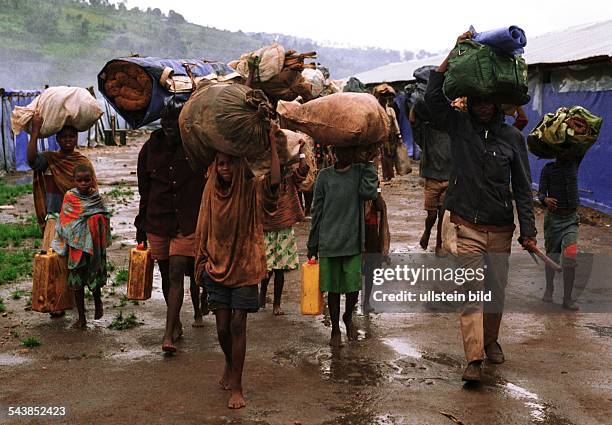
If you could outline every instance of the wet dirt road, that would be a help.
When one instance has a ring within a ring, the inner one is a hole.
[[[287,275],[284,298],[285,317],[273,317],[270,307],[248,317],[248,347],[244,378],[247,408],[235,412],[225,408],[228,394],[217,386],[224,362],[217,342],[213,316],[206,316],[204,328],[191,328],[192,307],[187,290],[181,315],[185,330],[177,356],[165,357],[160,350],[166,311],[157,273],[153,298],[138,305],[119,302],[126,287],[117,287],[114,295],[105,287],[105,316],[99,321],[90,321],[86,332],[68,329],[76,313],[70,310],[65,318],[52,320],[46,315],[24,310],[25,300],[11,300],[8,294],[16,288],[29,289],[29,281],[0,286],[0,295],[5,298],[9,313],[0,319],[0,423],[141,424],[290,424],[342,424],[347,425],[436,424],[609,424],[612,413],[612,314],[564,314],[557,308],[552,315],[507,313],[502,324],[501,340],[508,361],[502,365],[485,365],[486,379],[482,387],[465,387],[460,380],[464,359],[457,318],[454,314],[395,314],[357,315],[361,339],[333,352],[327,344],[330,330],[328,316],[308,317],[299,314],[299,273],[293,272]],[[421,252],[417,245],[424,218],[420,181],[415,175],[403,177],[382,190],[389,207],[392,247],[395,252]],[[139,144],[126,147],[85,151],[94,161],[104,194],[117,187],[136,189],[135,165]],[[108,254],[118,268],[127,267],[127,255],[135,234],[131,225],[137,210],[137,194],[113,199],[113,232],[116,239]],[[594,252],[610,252],[612,233],[605,218],[594,226],[581,226],[581,247]],[[527,269],[512,268],[508,292],[535,303],[540,294],[528,285],[544,273],[533,266]],[[65,406],[68,414],[62,417],[8,417],[8,406]],[[118,312],[135,313],[141,325],[126,331],[113,331],[106,328]],[[43,345],[25,352],[19,345],[20,338],[38,335]],[[296,226],[303,259],[309,222]],[[541,231],[542,213],[538,212],[538,227]],[[91,318],[93,305],[90,300],[88,313]],[[27,198],[21,204],[32,206]]]

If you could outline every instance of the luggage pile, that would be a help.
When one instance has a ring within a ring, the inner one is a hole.
[[[240,77],[235,71],[225,64],[200,60],[169,59],[149,57],[132,57],[111,60],[106,64],[98,75],[98,89],[117,111],[134,129],[158,120],[163,106],[170,98],[175,97],[180,100],[187,100],[198,84],[204,80],[215,82],[226,82]]]
[[[299,95],[305,101],[314,99],[312,84],[305,79],[302,73],[305,69],[316,70],[316,65],[312,63],[305,63],[306,59],[316,58],[316,52],[311,52],[300,54],[293,50],[286,50],[279,44],[275,43],[255,51],[243,54],[239,60],[232,61],[228,64],[249,83],[250,87],[262,90],[274,104],[279,100],[290,101],[295,100]]]
[[[504,29],[491,31],[480,34],[473,32],[473,38],[459,42],[450,55],[448,68],[444,84],[444,91],[449,100],[464,96],[471,97],[485,97],[492,98],[497,103],[520,105],[526,104],[530,98],[527,92],[527,65],[520,54],[526,43],[526,38],[523,31],[517,27],[509,27]]]
[[[540,158],[552,159],[560,156],[582,158],[588,150],[597,140],[603,120],[601,117],[596,116],[586,109],[580,106],[575,106],[570,108],[564,107],[560,108],[554,113],[547,113],[529,135],[527,141],[530,152]]]
[[[11,123],[13,131],[16,135],[24,130],[29,133],[31,129],[31,119],[37,110],[43,118],[43,123],[39,136],[45,138],[57,133],[65,126],[71,126],[80,131],[85,131],[92,127],[103,114],[102,110],[97,101],[88,90],[78,87],[57,86],[48,88],[38,96],[27,106],[16,106],[11,115]]]

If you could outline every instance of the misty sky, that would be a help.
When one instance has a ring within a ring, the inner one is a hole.
[[[308,38],[318,41],[361,46],[368,46],[407,50],[425,49],[433,52],[446,49],[453,45],[455,38],[472,24],[480,31],[510,25],[518,25],[526,31],[527,38],[581,24],[612,19],[612,9],[609,0],[557,0],[553,1],[529,0],[502,1],[498,0],[402,0],[373,1],[341,0],[251,0],[207,1],[126,0],[127,7],[158,8],[167,13],[170,8],[181,14],[190,22],[235,31],[280,33]]]

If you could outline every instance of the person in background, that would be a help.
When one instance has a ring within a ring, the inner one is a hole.
[[[413,133],[416,142],[421,149],[420,170],[420,176],[425,179],[424,190],[424,208],[427,213],[424,231],[420,240],[420,245],[425,251],[428,247],[431,231],[437,219],[437,228],[435,252],[437,256],[443,257],[447,255],[442,248],[442,224],[444,213],[444,196],[448,186],[452,168],[451,143],[448,133],[438,127],[432,121],[424,100],[419,100],[411,110],[409,118],[413,129]]]
[[[544,227],[545,247],[547,254],[558,263],[560,258],[563,269],[563,309],[575,311],[580,309],[572,299],[576,270],[577,245],[579,230],[579,217],[577,211],[579,205],[578,186],[578,173],[581,160],[567,155],[561,155],[553,162],[549,162],[543,167],[540,178],[538,198],[547,208],[544,220]],[[553,300],[555,270],[547,266],[545,270],[546,286],[543,301],[550,304]]]
[[[177,351],[175,343],[182,334],[182,325],[179,316],[183,300],[184,284],[184,276],[189,276],[191,297],[194,309],[194,326],[199,328],[203,324],[202,315],[208,312],[204,294],[200,297],[200,290],[193,275],[196,246],[195,232],[198,216],[198,209],[204,186],[204,176],[195,173],[190,166],[183,148],[178,123],[178,118],[183,104],[172,99],[163,108],[161,122],[161,129],[155,130],[141,149],[138,158],[137,173],[140,198],[139,211],[134,223],[137,230],[136,237],[138,243],[148,243],[151,249],[152,258],[157,261],[162,279],[162,290],[167,306],[166,326],[162,346],[163,351],[172,353]]]
[[[38,141],[44,118],[36,111],[31,122],[31,133],[26,152],[27,161],[34,173],[33,180],[33,192],[35,209],[38,222],[44,234],[41,250],[48,250],[56,236],[56,223],[59,217],[64,196],[69,190],[75,188],[74,171],[76,166],[86,166],[91,170],[92,186],[97,191],[97,183],[94,169],[90,160],[76,149],[78,141],[78,132],[75,128],[68,126],[63,127],[55,136],[60,149],[58,152],[52,151],[38,152]],[[64,311],[56,313],[51,313],[51,317],[60,317],[65,315]],[[61,262],[62,267],[66,267],[66,262]]]
[[[268,276],[261,281],[259,307],[264,309],[266,302],[267,288],[272,275],[274,275],[274,287],[273,314],[276,316],[284,314],[281,308],[281,299],[284,286],[284,271],[297,269],[299,265],[299,259],[293,226],[306,218],[300,204],[298,193],[298,186],[305,179],[309,169],[302,151],[303,145],[300,149],[300,160],[297,167],[289,167],[286,171],[276,193],[268,195],[275,198],[264,202],[264,211],[263,226],[266,252]],[[272,205],[269,210],[266,205]],[[263,192],[262,196],[269,196]]]
[[[392,104],[395,93],[390,91],[386,91],[378,96],[379,102],[386,112],[389,118],[390,124],[389,139],[383,143],[381,150],[381,162],[383,174],[383,181],[387,182],[392,180],[395,175],[394,166],[395,168],[395,157],[398,143],[403,143],[401,134],[395,110],[391,105]]]
[[[512,105],[502,105],[502,109],[504,110],[504,114],[508,116],[513,117],[515,121],[512,125],[520,131],[521,131],[528,125],[529,121],[527,116],[522,106]]]
[[[76,188],[69,190],[64,196],[59,217],[56,226],[57,237],[52,243],[54,249],[62,256],[67,256],[68,280],[69,286],[74,289],[79,319],[71,326],[75,328],[86,328],[85,304],[85,286],[89,287],[93,295],[95,306],[95,312],[94,319],[100,319],[103,315],[103,306],[101,296],[101,288],[106,284],[107,274],[106,248],[112,244],[110,229],[110,215],[103,203],[99,193],[94,189],[93,170],[86,165],[82,164],[75,166],[73,172]]]
[[[272,123],[269,131],[271,156],[270,174],[263,177],[253,177],[244,159],[218,153],[212,166],[202,197],[197,228],[198,250],[196,261],[196,277],[198,282],[206,287],[209,305],[215,315],[218,339],[225,358],[224,372],[218,384],[231,392],[227,407],[238,410],[246,405],[242,385],[242,376],[246,352],[246,336],[247,314],[259,310],[258,285],[267,274],[266,253],[263,226],[263,204],[262,193],[275,194],[281,181],[280,165],[276,145],[283,135],[277,124]]]
[[[319,172],[315,183],[311,227],[307,244],[308,258],[319,258],[320,268],[320,292],[327,292],[329,309],[332,326],[330,345],[336,349],[342,345],[341,333],[339,324],[340,314],[340,294],[346,294],[346,307],[342,317],[346,327],[348,340],[357,340],[358,333],[352,319],[354,309],[357,303],[362,283],[361,270],[365,239],[364,201],[375,200],[378,196],[378,179],[376,170],[371,161],[374,155],[367,158],[367,163],[354,163],[354,147],[337,148],[335,149],[336,165],[324,169]]]
[[[509,267],[508,263],[514,229],[514,211],[512,202],[513,196],[517,208],[521,243],[524,249],[532,252],[536,245],[536,230],[533,208],[530,171],[525,140],[522,134],[514,127],[504,123],[502,107],[489,98],[467,97],[467,112],[462,112],[453,108],[444,94],[443,86],[448,64],[448,56],[436,71],[431,72],[424,100],[434,122],[450,135],[453,167],[444,207],[451,212],[451,220],[455,225],[457,235],[458,267],[482,273],[484,278],[467,279],[461,289],[465,291],[491,291],[493,302],[469,301],[464,303],[459,313],[464,347],[468,364],[462,376],[464,381],[481,381],[481,366],[486,354],[490,362],[499,364],[506,360],[498,339],[503,310]],[[467,32],[458,37],[458,42],[471,37],[471,33]]]

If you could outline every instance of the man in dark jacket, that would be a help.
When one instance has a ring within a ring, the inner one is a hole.
[[[451,149],[453,168],[444,206],[451,212],[451,220],[455,225],[457,232],[458,266],[464,269],[472,269],[483,274],[485,279],[468,279],[463,286],[464,291],[491,291],[492,302],[470,301],[464,303],[459,314],[465,352],[468,363],[462,378],[467,381],[479,381],[481,377],[481,364],[485,356],[493,363],[504,363],[504,357],[498,338],[508,274],[508,261],[513,233],[515,228],[512,198],[515,200],[523,249],[534,250],[536,232],[532,201],[531,180],[525,140],[517,129],[504,123],[501,106],[486,98],[468,98],[468,113],[453,109],[443,92],[444,75],[448,66],[448,58],[431,74],[425,97],[426,103],[434,121],[449,133],[451,140]],[[469,32],[460,36],[458,41],[471,37]]]
[[[183,299],[184,275],[191,276],[190,292],[194,309],[194,327],[202,326],[202,306],[206,315],[205,293],[199,298],[199,287],[196,283],[193,275],[196,250],[196,237],[195,232],[204,184],[204,176],[194,173],[190,166],[182,145],[178,123],[178,118],[183,104],[171,100],[163,109],[161,121],[161,129],[154,131],[139,153],[137,170],[140,199],[139,212],[135,220],[138,243],[148,243],[152,252],[152,258],[158,262],[162,279],[162,290],[168,307],[166,326],[162,349],[168,352],[176,352],[174,343],[183,332],[179,317]]]
[[[422,151],[420,161],[420,176],[425,179],[424,190],[424,208],[427,212],[424,231],[419,244],[425,251],[428,247],[431,230],[438,219],[435,254],[443,258],[446,254],[442,248],[442,222],[444,214],[444,198],[449,182],[452,167],[450,138],[447,132],[439,128],[433,123],[424,100],[418,100],[410,112],[410,121],[412,126],[414,139]]]

